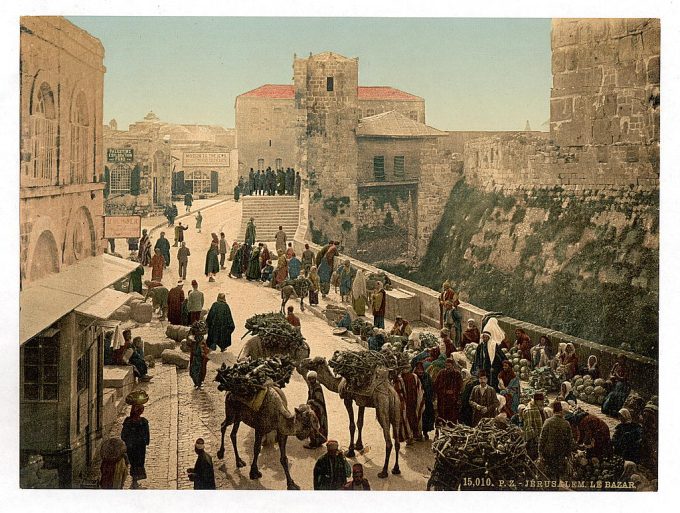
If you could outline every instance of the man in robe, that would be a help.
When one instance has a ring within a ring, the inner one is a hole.
[[[203,438],[198,438],[195,443],[195,451],[197,455],[197,459],[193,468],[188,470],[188,476],[190,481],[193,481],[194,485],[194,490],[215,490],[216,488],[213,464],[211,457],[205,451],[205,444]]]
[[[482,341],[477,347],[472,367],[472,373],[474,374],[484,370],[487,376],[489,384],[496,390],[498,390],[498,375],[502,369],[502,362],[507,359],[500,346],[495,341],[491,339],[491,333],[485,330],[482,334]]]
[[[519,328],[515,330],[516,337],[515,344],[521,356],[520,357],[527,360],[531,361],[531,349],[532,345],[531,340],[527,333],[522,329]]]
[[[358,316],[364,316],[366,311],[366,307],[368,300],[368,295],[365,276],[362,270],[357,270],[351,286],[351,299],[352,307]]]
[[[251,245],[254,245],[256,238],[256,227],[254,223],[254,219],[255,218],[251,217],[247,225],[245,235],[245,242]]]
[[[342,302],[348,301],[351,292],[352,282],[354,276],[356,272],[351,266],[350,260],[346,259],[343,264],[340,268],[338,273],[340,294]]]
[[[242,278],[242,267],[245,249],[245,244],[239,246],[235,252],[232,260],[232,264],[228,276],[231,278]]]
[[[376,288],[372,295],[371,306],[372,307],[373,323],[375,327],[384,329],[384,320],[386,305],[386,294],[382,287],[382,282],[376,280]],[[321,281],[322,293],[324,289],[324,283]]]
[[[235,328],[235,326],[230,309],[226,301],[226,297],[224,293],[220,292],[215,303],[211,307],[206,319],[208,331],[207,344],[214,351],[218,345],[223,353],[231,344],[231,336]]]
[[[439,348],[441,354],[444,354],[446,358],[450,357],[455,348],[453,342],[450,337],[450,331],[444,327],[440,332],[440,336],[441,340]]]
[[[165,267],[168,267],[170,263],[170,245],[169,241],[165,237],[165,232],[161,232],[160,237],[157,241],[155,245],[154,249],[159,249],[164,258],[165,262]]]
[[[462,336],[461,345],[460,349],[464,350],[466,345],[472,343],[479,344],[480,340],[480,334],[479,330],[476,325],[474,319],[469,319],[467,324],[467,328]]]
[[[260,261],[260,255],[263,244],[259,243],[257,247],[253,249],[249,259],[248,267],[246,273],[246,279],[250,281],[255,280],[259,280],[261,276]]]
[[[188,226],[183,226],[181,222],[179,222],[179,224],[175,227],[174,232],[175,235],[174,240],[175,238],[173,247],[176,247],[184,241],[184,231],[188,229]]]
[[[146,229],[142,229],[142,236],[139,241],[139,247],[137,257],[139,263],[144,266],[149,266],[151,262],[152,257],[151,248],[151,243],[150,238]]]
[[[267,264],[267,261],[271,260],[271,255],[269,250],[266,244],[262,242],[262,248],[260,254],[260,270],[262,271]]]
[[[305,243],[305,248],[302,254],[301,262],[305,277],[306,275],[307,277],[311,268],[314,263],[314,252],[310,249],[309,244]]]
[[[155,253],[151,260],[152,274],[152,281],[161,281],[163,277],[163,271],[165,267],[165,259],[161,253],[160,249],[156,248]]]
[[[220,267],[221,271],[225,269],[225,262],[227,250],[227,241],[223,232],[221,232],[220,235],[219,245]]]
[[[435,416],[434,403],[434,387],[430,375],[425,372],[423,363],[422,361],[415,364],[414,373],[419,377],[423,393],[423,399],[424,407],[422,417],[422,434],[425,440],[429,439],[428,433],[434,429]]]
[[[188,258],[191,254],[189,249],[183,240],[180,247],[177,252],[177,256],[179,267],[178,273],[180,278],[184,281],[186,278],[188,263]]]
[[[242,256],[241,269],[241,274],[246,275],[250,261],[250,257],[252,252],[252,246],[246,242],[242,246],[243,252]]]
[[[351,468],[344,455],[339,450],[338,442],[333,440],[326,441],[327,453],[323,455],[316,461],[313,472],[314,482],[314,490],[338,490],[343,487],[351,473]]]
[[[325,442],[328,435],[328,419],[324,395],[322,386],[318,381],[318,377],[316,371],[310,371],[306,374],[308,389],[308,397],[307,404],[311,407],[319,421],[319,431],[311,434],[309,442],[303,446],[308,449],[318,448]]]
[[[612,447],[610,429],[606,422],[595,415],[583,412],[583,414],[575,414],[569,415],[567,419],[572,427],[572,432],[575,442],[585,448],[587,458],[596,458],[600,459],[612,457]]]
[[[204,297],[203,292],[199,290],[197,280],[192,280],[191,284],[193,289],[188,293],[187,304],[187,308],[189,317],[188,321],[189,325],[193,325],[193,323],[200,320],[201,315],[204,304]]]
[[[283,252],[278,253],[277,265],[274,277],[273,284],[274,287],[282,285],[286,281],[288,277],[288,263]]]
[[[495,389],[488,385],[488,378],[486,370],[480,370],[478,376],[479,384],[472,389],[469,402],[473,410],[472,423],[472,427],[476,426],[482,418],[494,418],[500,405]]]
[[[286,248],[287,238],[286,234],[283,230],[283,226],[279,226],[279,228],[275,236],[275,247],[277,254],[281,252],[285,254]]]
[[[400,399],[401,407],[401,418],[399,434],[400,441],[410,445],[414,444],[414,439],[418,441],[422,440],[422,416],[425,404],[423,400],[424,396],[420,380],[417,375],[411,372],[409,368],[404,368],[395,381],[394,387]]]
[[[299,328],[301,327],[301,323],[299,317],[294,314],[294,307],[290,305],[287,309],[287,313],[286,320],[293,326]]]
[[[180,279],[175,287],[170,290],[168,294],[168,323],[175,325],[181,325],[181,311],[185,296],[183,288],[183,283]]]
[[[293,242],[288,242],[288,245],[286,251],[286,258],[289,259],[296,253],[294,253],[294,249],[292,243]]]
[[[404,319],[401,315],[396,315],[395,322],[389,334],[404,337],[408,337],[412,334],[412,329],[409,322]]]
[[[144,268],[140,264],[130,275],[129,289],[128,292],[136,292],[140,294],[142,293],[142,277],[144,273]]]
[[[300,261],[297,257],[293,251],[291,258],[287,261],[288,267],[288,274],[290,279],[293,280],[297,279],[300,275],[302,269],[302,265]]]
[[[329,292],[331,279],[334,271],[335,261],[335,257],[338,251],[336,245],[332,242],[326,247],[326,251],[322,255],[320,260],[317,255],[317,259],[321,261],[318,266],[318,270],[321,286],[322,297],[325,298]],[[323,247],[321,251],[325,251]],[[378,327],[384,327],[383,325]]]
[[[538,448],[539,440],[545,418],[544,407],[544,393],[536,392],[524,411],[522,413],[522,427],[528,455],[535,461],[538,457]]]
[[[438,373],[434,382],[434,388],[437,399],[437,416],[442,419],[456,423],[458,420],[460,409],[460,398],[463,385],[461,374],[456,367],[454,360],[448,358],[445,363],[445,368]]]
[[[544,424],[541,433],[539,441],[539,454],[545,466],[547,477],[553,480],[558,480],[566,475],[568,469],[568,465],[567,461],[572,451],[574,444],[572,430],[569,422],[564,419],[563,414],[562,403],[555,401],[552,405],[553,416],[547,419]]]
[[[193,202],[193,197],[191,193],[187,192],[184,197],[185,212],[188,213],[192,210],[191,209]]]
[[[215,276],[219,271],[219,263],[218,258],[219,242],[216,234],[212,232],[211,237],[211,243],[206,255],[205,265],[204,270],[204,274],[209,278],[209,282],[215,282]]]
[[[439,298],[440,310],[440,329],[442,329],[445,324],[449,324],[448,321],[451,311],[454,307],[454,304],[456,300],[455,294],[448,280],[446,280],[443,284],[441,293]]]

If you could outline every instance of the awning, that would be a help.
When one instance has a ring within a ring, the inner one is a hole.
[[[64,268],[61,272],[52,274],[40,280],[30,283],[20,293],[20,344],[22,344],[102,291],[129,274],[138,267],[138,263],[126,260],[106,254],[102,254]]]
[[[78,313],[102,320],[106,319],[129,299],[130,296],[126,293],[107,288],[103,290],[83,303],[74,310]]]

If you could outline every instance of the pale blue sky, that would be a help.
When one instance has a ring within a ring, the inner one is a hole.
[[[105,121],[115,118],[123,129],[152,110],[165,122],[234,125],[234,100],[237,95],[266,83],[292,84],[292,61],[294,53],[305,57],[311,52],[333,51],[349,57],[359,57],[359,85],[389,85],[425,98],[427,123],[442,130],[522,130],[527,119],[533,129],[548,129],[542,124],[548,120],[551,81],[550,19],[394,18],[350,18],[94,17],[72,16],[70,20],[101,40],[105,48],[105,80],[104,113]]]

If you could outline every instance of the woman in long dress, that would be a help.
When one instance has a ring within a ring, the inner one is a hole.
[[[310,305],[318,305],[318,295],[320,288],[320,281],[318,273],[316,266],[311,266],[309,275],[307,279],[311,282],[309,293],[309,299]]]
[[[190,351],[190,360],[189,373],[196,388],[200,388],[205,378],[207,367],[208,355],[210,350],[205,341],[205,338],[203,334],[194,334],[189,337]]]
[[[206,255],[205,271],[205,275],[209,278],[209,282],[214,282],[215,280],[214,276],[219,272],[220,268],[218,256],[219,248],[219,240],[216,234],[212,233],[211,235],[212,239],[210,247]]]
[[[288,264],[283,251],[278,251],[278,257],[274,280],[274,286],[280,285],[287,279],[288,275]]]
[[[332,243],[321,257],[318,269],[321,287],[322,297],[326,297],[330,290],[330,285],[331,279],[334,269],[334,260],[337,253],[337,247]]]
[[[251,280],[259,280],[261,276],[260,260],[260,256],[261,250],[259,246],[254,248],[250,256],[249,262],[246,274],[246,279]]]
[[[132,478],[132,483],[131,488],[138,488],[138,481],[146,478],[145,463],[146,447],[150,442],[149,425],[147,419],[141,416],[144,411],[144,406],[139,404],[134,404],[131,409],[130,415],[124,420],[120,438],[125,442],[128,456],[131,465],[130,474]]]
[[[362,270],[357,270],[356,274],[352,283],[351,288],[352,307],[358,316],[364,316],[365,314],[368,296],[365,276]]]

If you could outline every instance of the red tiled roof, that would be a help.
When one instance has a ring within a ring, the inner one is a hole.
[[[388,86],[359,86],[358,91],[358,100],[420,100],[422,98]],[[239,96],[246,97],[255,97],[277,99],[294,99],[294,85],[285,85],[267,84],[242,94]]]
[[[392,87],[386,86],[359,86],[358,91],[358,100],[421,100],[421,98],[419,97]]]
[[[250,97],[257,97],[279,99],[294,99],[294,89],[293,85],[283,85],[267,84],[242,94],[239,96]]]

